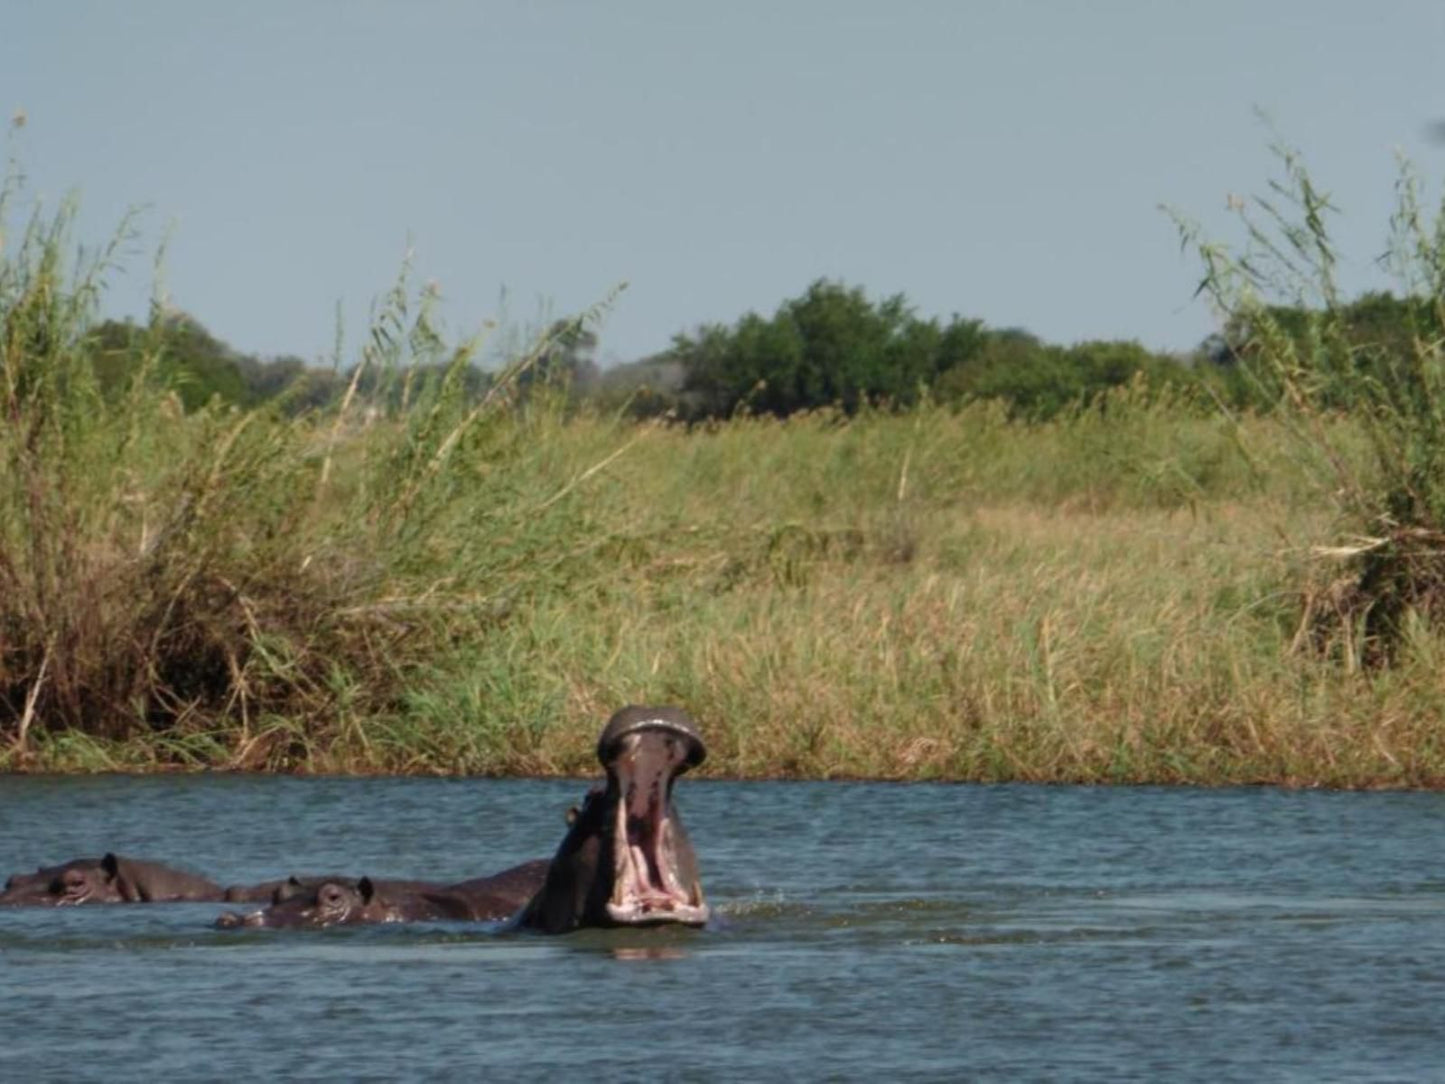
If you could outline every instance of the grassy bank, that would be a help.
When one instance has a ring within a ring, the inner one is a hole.
[[[870,419],[841,429],[824,420],[736,423],[710,434],[651,431],[578,495],[556,588],[531,595],[521,618],[462,646],[372,739],[427,763],[522,773],[586,769],[596,723],[613,705],[638,698],[686,703],[707,723],[717,773],[756,776],[1434,785],[1443,778],[1433,736],[1439,716],[1438,641],[1421,633],[1410,661],[1387,674],[1352,672],[1320,654],[1295,649],[1311,540],[1327,535],[1330,517],[1295,499],[1287,459],[1261,479],[1251,474],[1215,423],[1141,411],[1115,420],[1112,442],[1088,419],[1040,429],[1012,429],[981,412]],[[561,453],[554,483],[582,472],[625,436],[596,421],[558,428],[549,438]],[[1154,470],[1121,470],[1112,448],[1132,442]],[[1273,436],[1263,424],[1252,433],[1268,453]],[[1068,486],[1049,462],[1077,471]]]
[[[500,380],[480,403],[462,393],[476,343],[446,346],[430,322],[429,297],[397,284],[359,356],[367,388],[322,413],[183,407],[165,380],[165,337],[139,342],[128,384],[100,389],[89,330],[108,256],[68,266],[67,214],[9,231],[0,272],[0,768],[16,770],[226,769],[588,774],[598,724],[622,702],[680,702],[698,715],[713,749],[705,771],[729,776],[1430,786],[1443,784],[1441,636],[1409,621],[1389,669],[1354,666],[1349,628],[1322,633],[1301,623],[1333,589],[1333,567],[1311,547],[1337,539],[1337,509],[1321,494],[1321,465],[1279,420],[1226,421],[1206,406],[1137,387],[1045,424],[1012,424],[996,406],[731,421],[699,430],[619,421]],[[1369,484],[1369,432],[1322,414],[1331,462]],[[545,344],[510,370],[519,378]]]
[[[1403,664],[1385,673],[1355,672],[1318,653],[1294,650],[1311,543],[1328,537],[1330,519],[1269,422],[1246,425],[1242,447],[1228,426],[1182,407],[1119,398],[1108,411],[1034,427],[1010,425],[989,407],[857,419],[739,420],[704,432],[572,417],[542,403],[481,418],[436,471],[412,425],[387,420],[332,436],[333,421],[156,413],[135,446],[111,432],[39,534],[7,533],[7,554],[38,554],[31,592],[8,596],[6,767],[77,769],[224,766],[254,770],[587,773],[598,721],[624,701],[682,702],[704,722],[719,775],[1436,786],[1445,776],[1434,732],[1445,702],[1435,658],[1445,644],[1421,631]],[[79,441],[88,450],[107,430],[91,425]]]

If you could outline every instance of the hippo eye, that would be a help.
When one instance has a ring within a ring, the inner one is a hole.
[[[327,886],[322,889],[320,894],[322,901],[328,904],[336,904],[340,902],[342,898],[341,890],[335,886]]]

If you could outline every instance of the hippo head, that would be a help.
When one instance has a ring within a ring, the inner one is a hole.
[[[429,882],[380,880],[365,877],[355,880],[337,877],[309,879],[294,877],[273,889],[271,907],[246,914],[225,913],[216,921],[219,928],[252,927],[322,927],[346,924],[386,923],[448,919],[465,920],[474,917],[468,899]]]
[[[32,874],[17,874],[10,877],[0,898],[0,904],[43,906],[67,906],[98,902],[120,902],[126,899],[117,886],[116,874],[118,859],[111,853],[101,858],[85,858],[75,859],[57,866],[41,868]]]
[[[96,866],[81,865],[69,868],[51,883],[50,889],[57,905],[73,905],[91,902],[117,902],[125,898],[117,887],[116,870],[117,858],[111,854],[106,854]]]
[[[39,869],[33,874],[18,874],[10,878],[0,899],[0,903],[62,906],[92,903],[149,902],[172,900],[206,900],[223,898],[220,888],[202,877],[154,862],[107,853],[100,858],[81,858],[53,867]]]
[[[95,867],[101,860],[93,858],[75,859],[57,866],[39,868],[33,873],[17,873],[8,877],[0,896],[0,905],[56,905],[58,898],[52,891],[52,885],[58,885],[68,871],[85,867]]]
[[[367,876],[355,881],[342,878],[327,879],[309,883],[294,877],[274,889],[271,907],[244,914],[226,912],[217,919],[216,925],[221,928],[250,927],[322,927],[376,919],[368,916],[377,899],[373,882]]]
[[[669,923],[696,926],[706,924],[710,911],[704,900],[695,854],[671,799],[674,782],[681,775],[704,760],[707,751],[691,717],[679,708],[628,706],[615,713],[598,739],[597,754],[607,773],[606,785],[588,793],[549,867],[545,884],[519,916],[520,925],[548,932],[561,932],[585,926],[640,926]]]

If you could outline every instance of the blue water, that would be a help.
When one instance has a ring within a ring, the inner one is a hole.
[[[677,793],[720,921],[708,931],[587,932],[557,939],[457,924],[282,931],[210,929],[219,903],[0,910],[0,1080],[300,1079],[891,1080],[1445,1080],[1445,795],[1282,791],[711,782],[683,779]],[[314,871],[457,880],[551,853],[586,782],[398,779],[314,780],[222,777],[52,779],[0,776],[0,874],[107,850],[186,865],[225,884]]]

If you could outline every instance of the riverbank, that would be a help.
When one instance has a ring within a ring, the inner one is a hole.
[[[712,751],[704,772],[726,777],[1438,787],[1445,779],[1435,722],[1445,714],[1437,635],[1420,630],[1392,669],[1366,672],[1307,644],[1302,601],[1328,584],[1331,567],[1311,548],[1336,541],[1333,515],[1269,421],[1232,425],[1191,405],[1124,391],[1101,408],[1038,426],[1011,424],[993,407],[772,420],[743,418],[702,430],[570,414],[545,397],[459,425],[438,418],[359,425],[153,408],[144,439],[106,464],[104,417],[72,445],[72,457],[95,468],[55,481],[47,536],[24,536],[25,514],[8,520],[9,573],[26,590],[8,593],[3,769],[51,771],[194,769],[550,775],[592,774],[596,728],[622,702],[679,702],[701,719]]]

